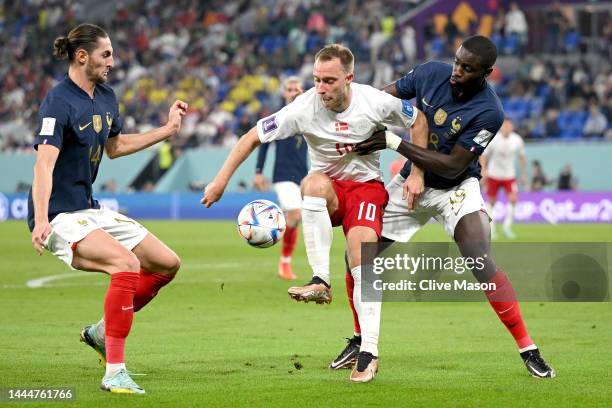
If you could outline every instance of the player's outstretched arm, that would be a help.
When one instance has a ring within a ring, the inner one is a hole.
[[[457,178],[477,156],[460,145],[455,145],[450,154],[444,154],[423,148],[402,140],[402,138],[389,131],[382,130],[375,133],[367,140],[356,145],[354,151],[361,155],[369,154],[373,151],[389,148],[395,150],[402,155],[412,161],[412,163],[424,170],[430,171],[443,177],[450,179]]]
[[[112,159],[130,154],[144,149],[177,134],[180,130],[182,118],[187,113],[188,104],[182,101],[178,100],[173,103],[170,109],[168,116],[168,121],[166,125],[149,131],[144,133],[136,134],[120,134],[107,140],[105,147],[108,156]]]
[[[34,208],[34,215],[35,225],[32,234],[32,244],[39,255],[42,255],[43,249],[43,243],[47,237],[51,232],[51,226],[48,219],[48,207],[53,185],[53,172],[57,158],[59,154],[59,149],[51,145],[39,144],[37,154],[36,162],[34,168],[34,176],[32,184],[32,196]]]
[[[241,137],[228,156],[222,167],[214,179],[206,187],[204,191],[204,195],[200,202],[208,208],[220,199],[231,177],[240,165],[253,151],[257,146],[261,144],[260,140],[258,136],[256,127],[254,127]]]

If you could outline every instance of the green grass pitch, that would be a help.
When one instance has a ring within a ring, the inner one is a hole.
[[[342,233],[336,228],[332,259],[334,301],[328,306],[290,302],[285,292],[289,284],[274,278],[279,248],[252,249],[240,240],[232,222],[147,222],[143,223],[182,256],[182,268],[177,277],[147,308],[136,314],[126,353],[129,370],[147,375],[134,378],[148,393],[144,396],[111,395],[97,390],[103,372],[93,351],[78,341],[80,327],[100,318],[108,278],[100,274],[85,275],[72,271],[48,253],[38,258],[30,244],[30,237],[24,222],[0,222],[0,387],[76,387],[76,400],[68,406],[205,406],[209,407],[262,406],[359,406],[427,406],[511,406],[545,407],[610,406],[612,400],[612,306],[608,303],[525,303],[521,305],[530,333],[559,374],[555,380],[539,380],[529,377],[517,353],[514,342],[486,303],[386,303],[383,307],[380,346],[380,372],[372,383],[360,385],[348,383],[349,370],[331,371],[326,366],[346,344],[344,338],[352,334],[352,322],[344,288]],[[515,231],[521,241],[612,241],[610,225],[517,225]],[[303,282],[311,275],[301,243],[294,257],[294,267]],[[429,225],[416,238],[425,241],[447,240],[439,225]],[[36,289],[25,287],[28,280],[62,274],[74,274]]]

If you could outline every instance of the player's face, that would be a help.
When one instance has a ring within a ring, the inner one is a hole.
[[[320,97],[322,102],[326,108],[338,112],[343,112],[347,107],[348,96],[350,87],[353,77],[353,73],[346,73],[343,69],[339,58],[334,58],[327,61],[315,61],[313,73],[315,88]]]
[[[287,104],[293,101],[296,97],[302,93],[303,93],[303,91],[300,84],[296,82],[291,82],[286,85],[283,94],[284,100],[285,98],[285,103]]]
[[[451,78],[449,81],[451,86],[465,90],[475,86],[479,86],[488,73],[490,68],[482,66],[480,57],[461,47],[456,52]]]
[[[90,53],[85,67],[87,76],[93,83],[103,83],[107,82],[107,77],[110,70],[114,66],[113,50],[110,38],[106,37],[107,38],[98,38],[97,47]]]

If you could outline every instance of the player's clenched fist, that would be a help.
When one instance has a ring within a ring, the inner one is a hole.
[[[206,186],[204,190],[204,195],[200,202],[208,208],[211,206],[221,198],[225,189],[225,185],[214,180]]]
[[[176,100],[171,107],[168,116],[168,121],[167,126],[171,128],[174,134],[177,134],[180,130],[182,118],[186,113],[188,108],[188,104],[180,100]]]

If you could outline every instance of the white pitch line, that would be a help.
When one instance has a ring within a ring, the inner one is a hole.
[[[67,273],[47,276],[40,278],[29,280],[26,282],[26,286],[30,288],[39,288],[44,287],[46,283],[59,280],[73,278],[73,277],[90,276],[95,275],[90,272],[71,272]]]

